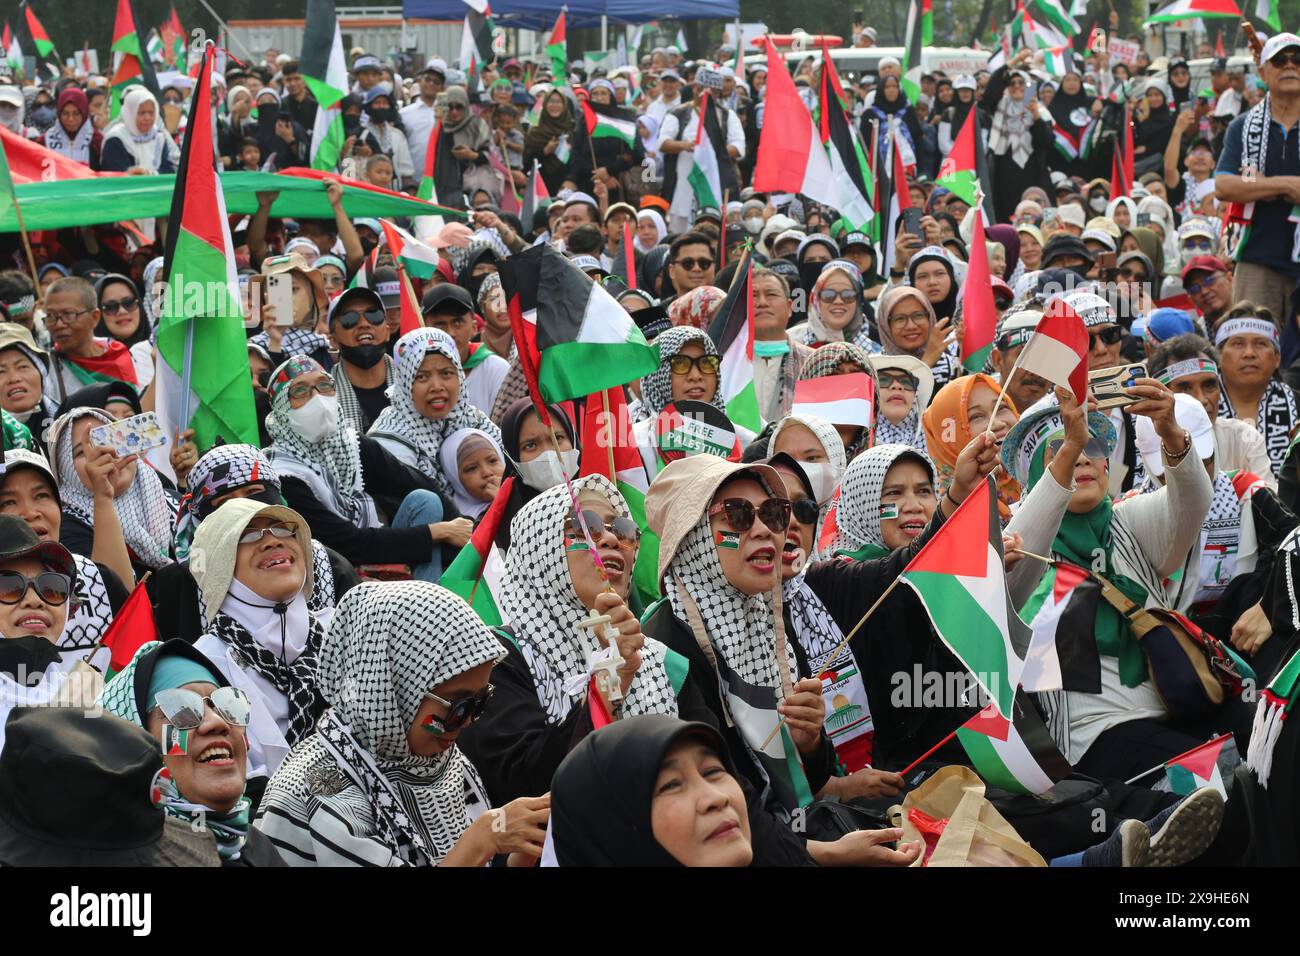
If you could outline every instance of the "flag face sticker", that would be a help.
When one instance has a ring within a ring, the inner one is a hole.
[[[899,515],[899,507],[897,503],[888,503],[880,505],[880,516],[881,520],[890,520],[897,519]]]
[[[188,754],[189,731],[180,729],[169,723],[163,723],[162,752],[165,756],[184,756]]]
[[[740,533],[723,530],[718,530],[714,535],[715,544],[718,548],[735,550],[739,548]]]

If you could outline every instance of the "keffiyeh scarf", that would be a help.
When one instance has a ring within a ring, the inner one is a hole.
[[[996,155],[1004,155],[1009,152],[1016,165],[1023,168],[1031,155],[1033,118],[1023,100],[1018,101],[1004,94],[994,113],[989,139],[989,149]]]
[[[270,353],[275,352],[287,356],[300,355],[311,356],[322,350],[328,351],[329,343],[327,339],[310,329],[300,328],[290,328],[283,333],[278,350],[272,348],[268,333],[260,332],[248,341],[265,349]]]
[[[650,412],[650,418],[656,417],[672,399],[672,372],[669,360],[677,355],[688,343],[695,342],[702,346],[706,355],[719,356],[718,350],[709,336],[703,330],[689,326],[676,326],[659,335],[654,342],[659,349],[660,363],[656,369],[641,379],[641,401]],[[725,413],[725,406],[721,400],[719,390],[715,390],[711,404]]]
[[[69,135],[60,121],[56,121],[45,134],[44,144],[49,149],[86,166],[90,165],[90,148],[95,132],[94,123],[87,117],[74,135]]]
[[[171,562],[172,533],[174,510],[156,473],[147,463],[137,460],[135,477],[126,492],[115,499],[114,503],[126,543],[135,559],[148,568],[157,569]],[[109,424],[114,420],[102,410],[82,406],[58,418],[51,431],[51,443],[55,450],[57,472],[64,514],[73,516],[89,527],[94,527],[94,496],[83,483],[75,468],[72,449],[72,432],[74,423],[88,416],[103,424]]]
[[[423,328],[407,333],[396,344],[393,382],[386,393],[391,403],[380,415],[369,432],[372,437],[391,438],[415,450],[418,469],[432,477],[440,492],[450,498],[454,491],[441,469],[439,450],[445,438],[455,432],[467,428],[483,430],[500,444],[500,429],[485,413],[470,404],[465,388],[465,375],[455,343],[447,333],[435,328]],[[443,355],[453,363],[457,371],[459,393],[455,404],[445,417],[436,420],[424,417],[414,406],[411,393],[421,364],[430,353]]]
[[[933,471],[926,459],[907,443],[876,444],[853,459],[843,478],[836,513],[836,534],[830,546],[830,555],[845,555],[861,561],[886,555],[890,550],[885,544],[881,527],[881,500],[884,481],[888,472],[899,459],[906,456],[922,462],[933,477]]]
[[[339,408],[340,423],[352,426],[360,434],[366,432],[365,416],[354,388],[344,369],[338,368],[334,377]],[[391,387],[393,383],[394,367],[392,359],[388,356],[384,356],[383,360],[385,367],[385,388]]]
[[[521,509],[511,522],[511,546],[505,556],[507,579],[501,598],[502,608],[532,676],[538,697],[550,724],[561,724],[586,695],[586,683],[572,693],[565,689],[566,680],[587,673],[591,636],[576,625],[590,613],[576,593],[570,573],[564,539],[564,525],[573,510],[566,486],[556,486],[542,493]],[[665,668],[666,647],[658,641],[647,637],[641,652],[642,663],[621,705],[622,717],[650,713],[677,715],[677,700]],[[595,494],[606,500],[619,517],[632,517],[622,496],[604,476],[592,475],[572,481],[574,495]],[[631,574],[632,556],[628,555],[625,574]],[[582,553],[582,560],[590,560],[589,552]]]
[[[1292,430],[1300,421],[1296,395],[1289,387],[1275,379],[1270,381],[1259,403],[1255,426],[1264,439],[1274,478],[1279,475],[1289,450]],[[1235,418],[1236,414],[1230,403],[1226,386],[1221,377],[1218,417],[1228,419]]]
[[[272,806],[285,805],[290,811],[311,792],[311,780],[323,770],[337,768],[364,794],[373,811],[378,832],[372,835],[406,865],[438,865],[489,802],[477,771],[454,745],[432,758],[413,755],[406,740],[427,693],[457,675],[504,657],[501,645],[465,602],[434,584],[414,581],[361,584],[349,591],[340,604],[320,655],[319,687],[330,706],[319,722],[317,733],[287,758],[266,798]]]

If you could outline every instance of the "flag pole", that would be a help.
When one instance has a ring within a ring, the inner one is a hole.
[[[912,762],[908,766],[897,772],[900,777],[904,777],[925,760],[948,743],[955,738],[960,729],[966,725],[963,721],[963,724],[953,730]]]
[[[611,482],[617,485],[617,476],[613,448],[613,438],[612,434],[614,426],[610,422],[611,415],[607,388],[600,392],[605,419],[605,427],[604,432],[610,477]]]
[[[42,298],[37,270],[28,232],[25,225],[16,193],[16,184],[12,185],[11,196],[24,250],[34,286],[38,299]]]
[[[881,605],[897,586],[901,579],[896,577],[879,597],[863,615],[849,633],[824,659],[829,662],[836,660],[865,622]],[[777,725],[758,749],[763,750],[771,743],[785,722],[785,718],[783,717],[778,721]]]

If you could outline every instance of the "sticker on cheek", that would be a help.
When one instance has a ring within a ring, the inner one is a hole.
[[[424,730],[436,736],[440,737],[444,735],[445,731],[443,726],[440,720],[431,714],[425,720],[422,726]]]
[[[717,530],[714,536],[715,545],[719,548],[735,550],[739,548],[740,537],[740,533],[723,530]]]
[[[565,536],[565,548],[566,552],[584,551],[590,550],[588,545],[585,540]]]
[[[897,519],[899,515],[899,507],[897,503],[888,503],[880,505],[880,520],[890,520]]]
[[[189,732],[178,728],[169,723],[163,723],[162,752],[164,756],[186,756],[188,752],[188,742]]]

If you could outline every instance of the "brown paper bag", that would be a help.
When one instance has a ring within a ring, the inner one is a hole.
[[[947,821],[928,858],[924,854],[912,865],[933,867],[1018,866],[1046,867],[1046,860],[1023,840],[985,797],[985,785],[973,771],[963,766],[947,766],[935,773],[918,788],[908,793],[901,807],[891,809],[891,820],[904,830],[904,840],[926,842],[910,811],[915,810],[935,820]]]

